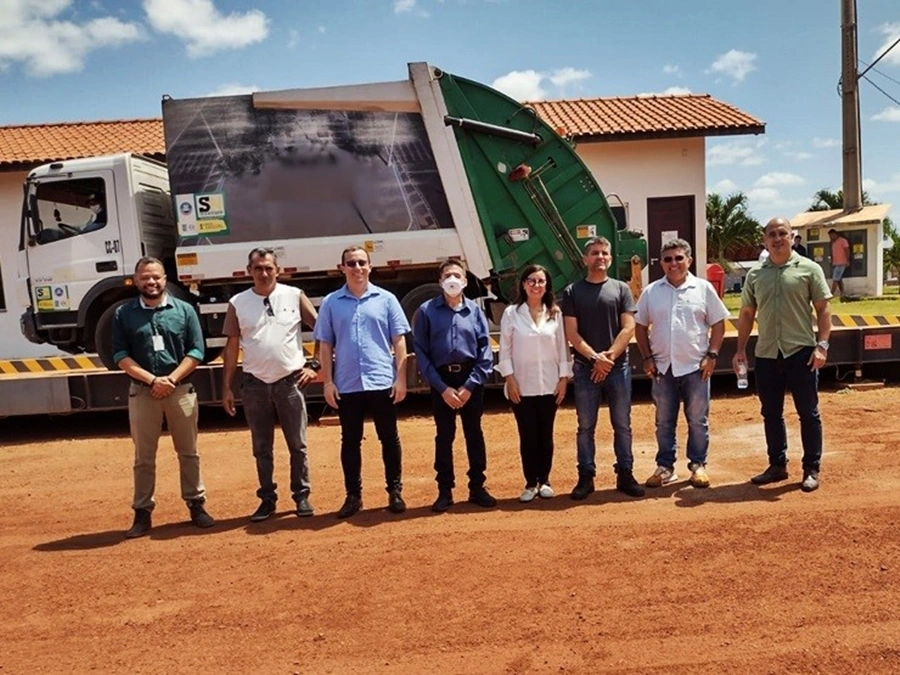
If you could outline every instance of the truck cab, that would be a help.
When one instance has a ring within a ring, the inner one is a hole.
[[[130,153],[50,163],[34,170],[26,178],[18,257],[18,294],[25,311],[21,318],[23,334],[32,342],[51,344],[66,352],[100,351],[100,343],[110,339],[112,314],[119,303],[135,295],[130,275],[137,260],[146,255],[173,261],[175,246],[175,229],[165,164]]]

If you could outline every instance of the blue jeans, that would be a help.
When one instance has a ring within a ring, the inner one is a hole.
[[[280,423],[290,457],[290,489],[295,502],[309,496],[310,484],[306,437],[307,415],[304,396],[296,384],[296,376],[292,375],[269,384],[245,372],[242,381],[242,405],[250,430],[259,483],[257,495],[262,500],[277,501],[277,485],[274,481],[274,463],[273,452],[275,423]]]
[[[595,434],[601,400],[606,400],[609,410],[610,421],[613,429],[613,445],[616,461],[614,468],[617,473],[630,473],[633,467],[631,416],[631,403],[632,381],[631,371],[626,359],[624,364],[614,366],[605,379],[597,384],[590,380],[592,366],[577,359],[574,365],[574,378],[573,383],[577,420],[577,458],[579,475],[586,474],[592,476],[596,474],[595,457],[596,453]]]
[[[779,355],[777,359],[757,358],[755,364],[756,387],[761,403],[761,413],[763,417],[769,464],[783,466],[787,464],[787,437],[784,418],[784,402],[786,390],[790,390],[799,417],[803,450],[802,466],[806,470],[820,470],[823,441],[822,425],[818,405],[818,371],[810,369],[808,363],[814,347],[806,347],[789,357]]]
[[[657,465],[671,469],[675,468],[677,448],[676,433],[677,420],[680,404],[684,402],[684,414],[688,424],[687,458],[690,464],[706,465],[709,442],[709,427],[708,420],[710,404],[710,381],[702,379],[702,369],[679,377],[674,376],[670,367],[667,372],[654,381],[652,387],[652,395],[656,408],[656,435],[658,447],[656,458]]]

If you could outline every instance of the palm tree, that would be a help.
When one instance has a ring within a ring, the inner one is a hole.
[[[759,222],[748,214],[748,197],[742,192],[735,192],[724,199],[719,195],[714,193],[708,194],[706,200],[707,238],[708,258],[725,264],[726,268],[730,267],[729,260],[756,258],[759,243],[763,240],[762,228]]]
[[[841,189],[834,191],[824,188],[817,191],[814,195],[814,201],[807,211],[815,211],[836,210],[844,208],[844,202],[843,193]],[[864,190],[862,193],[862,205],[872,205],[868,194]]]

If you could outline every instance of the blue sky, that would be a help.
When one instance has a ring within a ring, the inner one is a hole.
[[[1,0],[0,5],[0,125],[158,117],[163,93],[178,97],[404,79],[409,61],[427,61],[445,70],[493,85],[520,99],[580,97],[666,93],[709,93],[767,122],[767,133],[760,137],[710,138],[707,145],[707,189],[725,194],[738,189],[749,194],[751,210],[761,220],[805,210],[817,189],[841,187],[840,65],[840,0],[411,0]],[[900,204],[900,44],[887,54],[860,84],[864,186],[875,200]],[[859,57],[868,64],[900,37],[900,0],[858,0]]]

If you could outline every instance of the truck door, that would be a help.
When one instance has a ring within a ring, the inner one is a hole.
[[[104,278],[123,275],[123,260],[115,186],[111,170],[81,173],[77,179],[66,176],[46,178],[31,183],[28,192],[27,240],[25,244],[32,302],[39,324],[62,326],[75,324],[80,303],[89,290]]]

